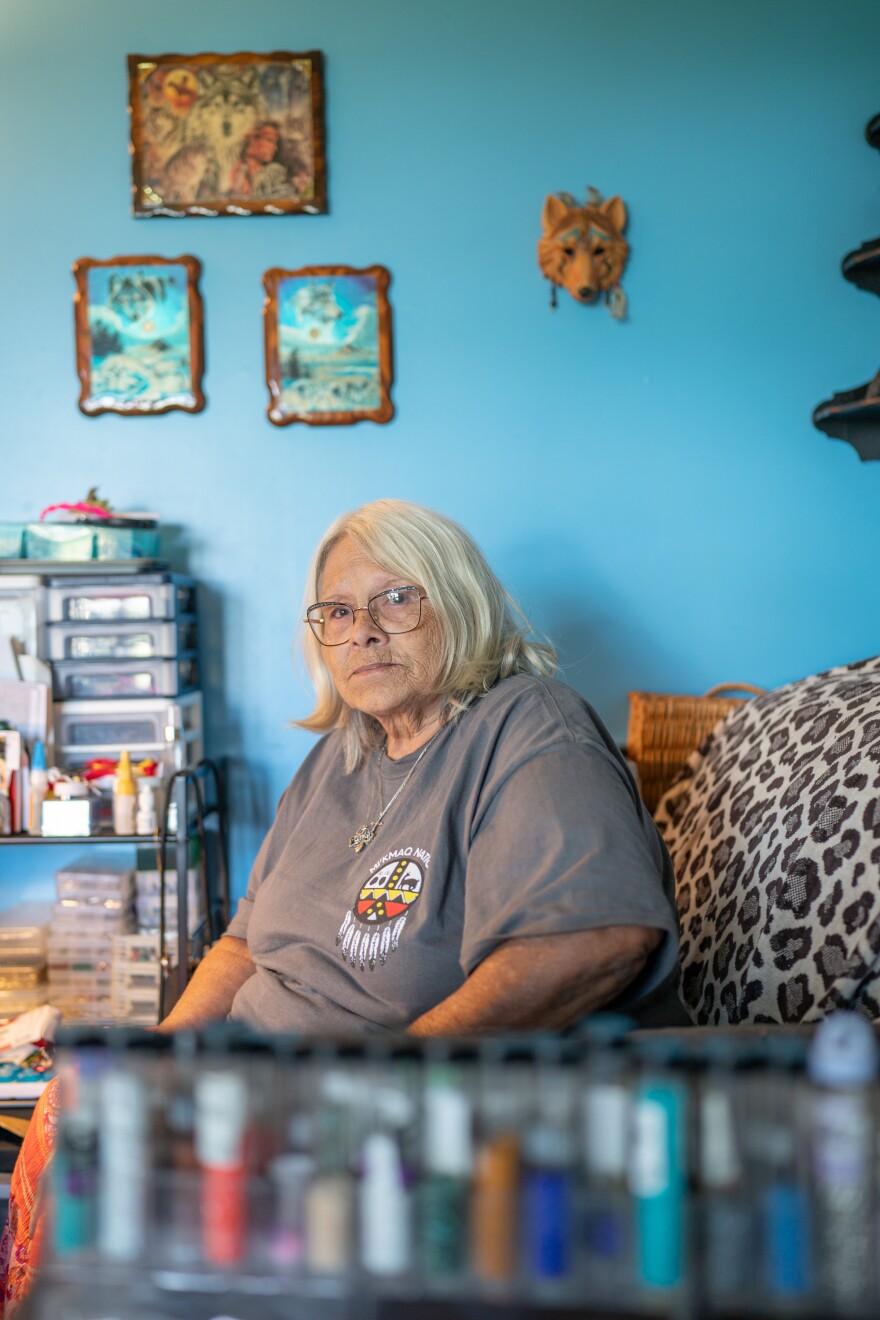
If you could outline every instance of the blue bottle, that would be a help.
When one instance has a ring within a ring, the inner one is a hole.
[[[646,1289],[667,1291],[679,1288],[684,1282],[686,1218],[686,1161],[685,1128],[688,1090],[673,1069],[676,1058],[675,1047],[659,1040],[643,1046],[644,1063],[643,1072],[635,1090],[633,1113],[633,1145],[630,1168],[630,1187],[636,1206],[636,1270],[638,1282]]]
[[[700,1294],[716,1309],[749,1310],[755,1289],[755,1260],[758,1246],[754,1206],[749,1182],[743,1137],[751,1119],[747,1102],[749,1071],[754,1064],[754,1052],[732,1037],[721,1035],[707,1041],[703,1056],[704,1066],[697,1081],[698,1152],[695,1214],[693,1218],[694,1262]]]
[[[535,1117],[525,1141],[525,1168],[522,1193],[524,1252],[529,1278],[539,1291],[548,1287],[556,1291],[571,1283],[572,1257],[571,1239],[574,1214],[574,1075],[571,1069],[556,1063],[540,1060],[536,1069]]]
[[[791,1037],[772,1037],[767,1041],[766,1066],[752,1086],[754,1110],[749,1138],[750,1155],[758,1192],[759,1221],[761,1230],[761,1283],[771,1302],[805,1302],[811,1295],[813,1279],[813,1248],[808,1185],[804,1102],[806,1098],[802,1073],[805,1049],[804,1040]]]

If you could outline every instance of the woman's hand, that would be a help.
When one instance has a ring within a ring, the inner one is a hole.
[[[478,1034],[513,1030],[559,1030],[608,1004],[636,978],[653,950],[665,936],[662,930],[639,926],[611,926],[598,929],[545,936],[533,936],[505,941],[483,960],[458,990],[413,1022],[407,1032],[418,1036]]]

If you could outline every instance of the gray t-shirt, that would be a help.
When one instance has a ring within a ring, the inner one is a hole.
[[[677,961],[678,935],[670,860],[618,750],[594,711],[573,690],[555,680],[521,676],[503,680],[440,733],[389,810],[373,841],[358,855],[348,845],[355,830],[378,816],[412,767],[418,752],[395,762],[376,752],[354,774],[344,774],[340,733],[325,735],[306,759],[279,803],[276,819],[256,858],[248,888],[226,933],[247,941],[257,971],[235,996],[230,1016],[262,1030],[345,1034],[404,1027],[455,991],[483,959],[506,939],[629,924],[660,928],[667,933],[637,981],[613,1006],[623,1012],[669,989]]]

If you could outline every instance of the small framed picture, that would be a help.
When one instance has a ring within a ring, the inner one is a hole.
[[[306,213],[327,211],[324,115],[323,58],[319,51],[296,52],[128,56],[131,134],[133,210],[135,216],[203,216]]]
[[[81,384],[79,407],[88,417],[111,411],[123,415],[153,415],[177,409],[195,413],[206,407],[202,386],[203,364],[203,310],[198,284],[202,264],[193,256],[167,258],[152,256],[120,256],[105,261],[82,257],[72,265],[76,282],[75,315],[77,369]]]
[[[266,294],[264,313],[266,377],[270,395],[268,418],[279,427],[295,422],[311,424],[348,424],[366,420],[381,423],[390,421],[395,411],[391,400],[392,370],[391,312],[388,297],[390,274],[382,265],[361,268],[339,265],[286,270],[272,267],[263,277]]]

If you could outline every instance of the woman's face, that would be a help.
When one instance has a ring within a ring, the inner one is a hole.
[[[268,164],[273,160],[278,146],[278,132],[271,126],[267,125],[250,135],[246,150],[247,155],[263,164]]]
[[[319,587],[320,601],[335,600],[357,609],[350,641],[321,650],[341,699],[351,707],[375,717],[389,732],[401,722],[423,725],[440,707],[437,686],[440,664],[440,630],[429,600],[424,599],[420,625],[408,633],[386,634],[363,607],[378,593],[396,586],[420,585],[385,570],[366,557],[347,535],[335,543],[326,560]]]

